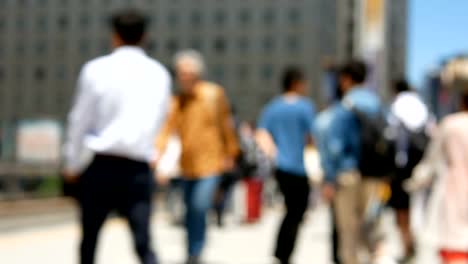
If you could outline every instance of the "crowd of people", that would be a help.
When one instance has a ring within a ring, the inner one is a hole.
[[[203,79],[207,67],[201,54],[193,50],[178,52],[174,58],[175,79],[159,62],[151,58],[140,47],[145,37],[146,19],[138,12],[129,10],[117,14],[112,18],[114,51],[109,55],[92,60],[83,67],[78,80],[77,93],[69,118],[65,149],[64,179],[67,184],[75,186],[81,212],[82,241],[80,251],[80,264],[93,264],[99,232],[109,213],[115,210],[127,219],[133,235],[135,248],[141,262],[147,264],[160,263],[151,245],[149,229],[155,183],[169,186],[167,197],[174,220],[185,228],[187,240],[187,264],[200,264],[206,240],[208,214],[213,210],[216,214],[218,225],[223,226],[225,211],[235,183],[246,186],[246,211],[243,221],[254,224],[261,218],[264,180],[272,175],[283,198],[285,214],[278,231],[274,256],[280,264],[290,263],[302,222],[309,205],[312,187],[304,159],[304,151],[311,145],[318,150],[323,178],[320,190],[324,201],[329,203],[333,215],[331,224],[334,229],[335,262],[346,264],[372,263],[378,255],[381,238],[378,227],[382,209],[388,204],[394,209],[404,248],[402,263],[410,263],[416,249],[410,222],[410,193],[431,189],[427,212],[437,224],[440,237],[438,245],[444,264],[468,263],[468,232],[466,203],[468,172],[467,163],[468,125],[468,94],[461,93],[461,112],[447,117],[437,126],[425,104],[403,79],[394,82],[394,98],[388,108],[373,88],[367,86],[367,65],[357,60],[345,63],[335,72],[337,81],[336,95],[321,112],[307,95],[308,83],[302,68],[290,67],[284,71],[281,84],[282,93],[265,106],[257,122],[238,122],[222,86]],[[176,210],[171,201],[183,195],[183,210]],[[171,94],[172,86],[180,87],[178,92]]]

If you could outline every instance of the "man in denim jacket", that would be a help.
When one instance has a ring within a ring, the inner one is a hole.
[[[361,248],[361,229],[366,209],[372,196],[378,191],[381,181],[371,175],[360,175],[359,164],[361,156],[361,145],[360,138],[361,132],[360,123],[353,109],[371,117],[377,115],[381,108],[380,100],[376,94],[364,86],[367,71],[364,63],[353,61],[344,66],[340,71],[339,80],[344,97],[342,101],[330,108],[330,117],[328,121],[328,127],[324,135],[321,149],[322,159],[322,166],[325,172],[325,182],[323,190],[324,197],[334,203],[334,211],[338,231],[339,251],[340,259],[343,264],[359,264],[358,253]],[[371,249],[367,246],[363,245],[363,248]]]

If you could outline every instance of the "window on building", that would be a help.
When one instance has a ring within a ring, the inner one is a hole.
[[[99,18],[100,22],[99,23],[101,28],[103,28],[108,29],[111,25],[111,20],[106,16],[101,16],[103,17]]]
[[[351,58],[354,53],[354,47],[353,38],[349,37],[346,44],[346,51],[349,58]],[[348,32],[349,36],[353,36],[354,34],[354,23],[351,21],[349,21],[347,25],[348,29]]]
[[[58,112],[65,113],[67,113],[68,109],[70,108],[68,100],[69,100],[67,95],[64,95],[64,93],[61,93],[57,95],[57,104]]]
[[[58,2],[62,3],[61,4],[61,7],[67,7],[68,5],[69,0],[62,0]]]
[[[190,48],[195,49],[193,50],[201,51],[203,47],[202,45],[202,41],[197,37],[198,38],[193,38],[190,42]]]
[[[57,23],[59,30],[66,30],[68,27],[69,23],[68,18],[67,16],[62,14],[62,15],[59,16],[57,20]]]
[[[221,37],[215,39],[214,44],[214,49],[216,53],[220,54],[224,54],[226,52],[227,48],[227,44],[225,39]]]
[[[16,81],[19,82],[23,81],[24,77],[24,67],[20,65],[17,65],[15,69],[15,73]]]
[[[66,43],[65,39],[61,38],[55,40],[55,48],[54,52],[58,55],[63,56],[65,54],[66,50],[67,43]]]
[[[249,40],[245,37],[241,37],[243,38],[238,39],[237,43],[238,49],[240,53],[245,53],[249,52],[250,46]]]
[[[213,69],[214,77],[217,82],[223,82],[225,77],[225,71],[222,65],[215,65]]]
[[[90,19],[89,14],[85,13],[83,13],[80,18],[80,24],[82,28],[86,28],[88,27],[90,23]]]
[[[48,1],[46,0],[37,0],[36,2],[38,6],[43,7],[45,7],[46,6]],[[4,1],[5,0],[0,0],[0,2]]]
[[[17,56],[21,57],[25,55],[25,47],[24,42],[18,42],[16,46],[16,56]]]
[[[272,65],[266,64],[265,66],[264,64],[261,70],[261,76],[263,80],[268,81],[272,79],[273,75],[273,69]]]
[[[19,7],[23,7],[27,4],[27,0],[17,0],[13,1],[16,2]]]
[[[146,19],[148,19],[147,23],[148,21],[148,26],[151,27],[155,27],[157,24],[157,17],[154,15],[151,16]]]
[[[47,18],[45,16],[41,15],[37,18],[37,21],[36,26],[38,31],[41,32],[46,32],[47,30]]]
[[[272,26],[275,22],[276,16],[275,11],[271,8],[269,8],[264,11],[263,18],[266,27],[267,26]]]
[[[42,97],[43,96],[37,96],[32,104],[31,103],[30,109],[36,113],[43,113],[45,107],[45,103]],[[51,96],[50,94],[49,96]]]
[[[80,53],[83,55],[87,55],[90,51],[90,44],[88,40],[84,39],[82,40],[81,40],[79,45]]]
[[[299,53],[301,48],[300,42],[297,36],[290,36],[287,41],[287,46],[290,53],[295,54]]]
[[[3,81],[5,78],[5,74],[6,76],[5,72],[4,68],[2,68],[4,67],[0,65],[0,82],[4,82]]]
[[[222,10],[217,10],[215,13],[214,17],[214,21],[217,26],[221,27],[225,26],[227,18],[227,14]]]
[[[177,28],[179,25],[179,17],[177,12],[173,11],[171,12],[170,12],[167,18],[168,19],[168,23],[169,27],[173,28]]]
[[[268,53],[270,53],[274,51],[275,47],[275,40],[270,36],[266,36],[263,40],[262,47],[263,45],[263,52]]]
[[[25,20],[23,16],[19,15],[18,14],[16,21],[16,30],[19,32],[23,32],[25,29]]]
[[[34,79],[37,81],[44,81],[46,77],[46,73],[45,69],[41,66],[39,66],[35,69],[34,74]]]
[[[239,14],[239,21],[240,25],[245,26],[249,25],[251,22],[251,14],[249,9],[242,9]]]
[[[291,8],[293,9],[289,10],[289,15],[288,13],[290,23],[293,25],[299,25],[301,23],[302,19],[301,13],[299,9],[297,8]]]
[[[195,27],[196,28],[200,27],[202,24],[202,20],[203,18],[200,12],[201,11],[195,10],[197,11],[193,11],[193,13],[191,15],[191,26]]]
[[[237,71],[238,79],[242,81],[243,80],[245,80],[249,78],[249,70],[247,65],[243,64],[241,64],[240,66],[239,64]]]
[[[3,15],[0,15],[0,32],[4,30],[5,26],[6,23],[4,18]],[[1,1],[3,0],[0,0]]]
[[[99,0],[98,2],[102,4],[103,6],[107,6],[113,2],[113,0]]]
[[[61,81],[62,81],[66,79],[66,67],[63,65],[59,65],[61,66],[57,67],[56,72],[56,78]]]
[[[46,43],[44,41],[40,41],[38,42],[37,43],[35,49],[36,51],[36,55],[44,55],[42,54],[46,53],[47,49]]]
[[[177,52],[179,48],[179,44],[175,39],[171,39],[167,41],[166,46],[167,51],[171,56]]]

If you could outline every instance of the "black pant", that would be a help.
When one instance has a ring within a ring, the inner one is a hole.
[[[214,210],[216,214],[218,227],[222,227],[224,224],[224,218],[225,212],[229,202],[234,186],[238,182],[240,178],[237,171],[228,172],[224,173],[221,177],[221,181],[216,191],[214,206]]]
[[[93,264],[95,257],[95,251],[100,229],[111,211],[116,210],[127,219],[133,235],[135,249],[142,264],[156,264],[157,260],[151,248],[150,239],[150,222],[152,193],[154,184],[148,164],[123,158],[101,155],[97,155],[92,163],[82,176],[80,181],[81,189],[80,195],[82,239],[80,255],[81,257],[81,264]]]
[[[282,223],[279,231],[275,253],[275,257],[282,263],[288,263],[295,246],[297,234],[304,215],[308,207],[308,203],[310,191],[310,185],[309,187],[308,177],[299,175],[295,175],[281,170],[276,170],[276,177],[280,190],[284,196],[284,199],[286,207],[286,214]]]

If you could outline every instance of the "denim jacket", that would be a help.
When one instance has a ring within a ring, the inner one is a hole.
[[[343,106],[339,103],[336,103],[323,111],[317,116],[315,125],[316,129],[316,145],[320,155],[321,166],[324,174],[325,181],[333,180],[336,174],[336,165],[334,161],[334,157],[333,153],[336,152],[336,142],[335,133],[333,133],[334,123],[338,115],[339,111],[342,111]]]
[[[338,176],[345,172],[354,171],[358,170],[361,147],[360,136],[360,126],[357,118],[350,107],[353,107],[366,114],[373,115],[377,114],[380,110],[381,104],[377,95],[370,90],[363,87],[356,87],[345,96],[341,103],[337,103],[322,113],[317,122],[318,138],[318,144],[325,176],[325,181],[331,183],[335,183]]]

